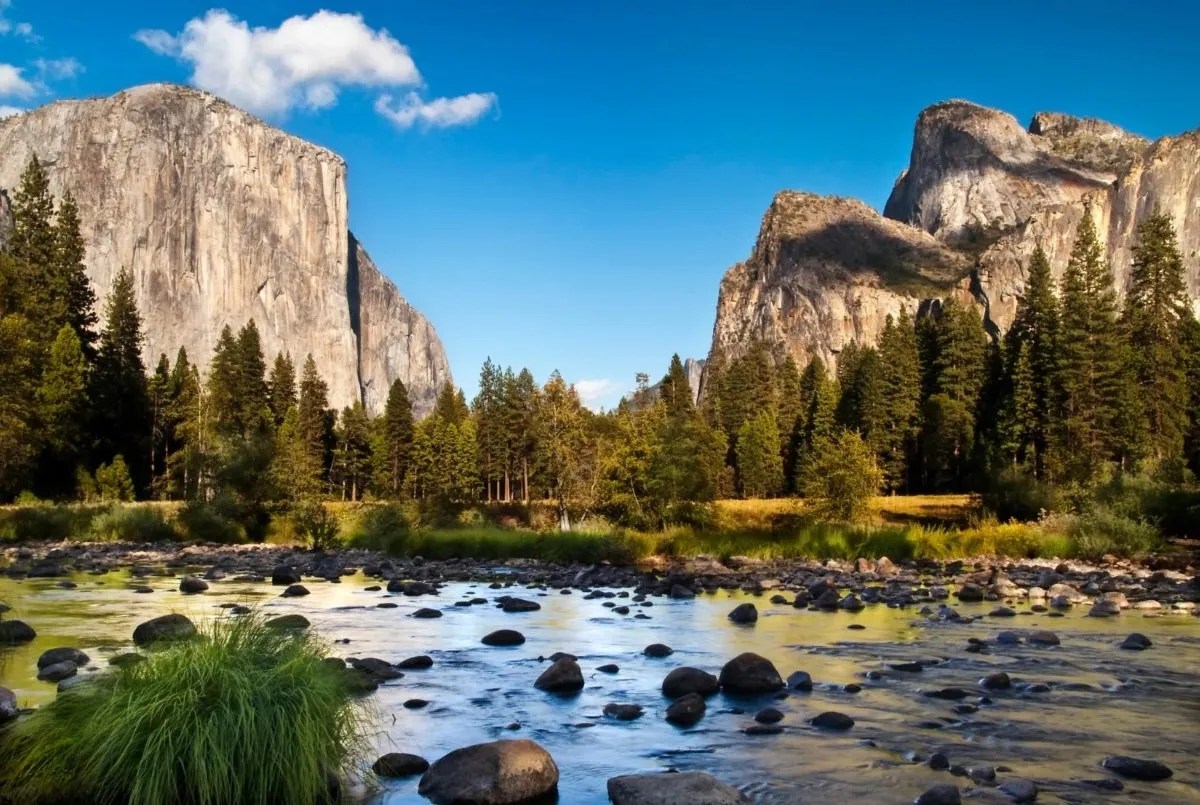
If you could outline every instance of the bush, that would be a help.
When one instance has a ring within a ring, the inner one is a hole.
[[[156,542],[176,539],[176,532],[166,521],[158,508],[151,506],[124,506],[117,504],[99,515],[92,521],[90,534],[93,538],[102,541]]]
[[[985,509],[998,519],[1004,521],[1013,519],[1025,522],[1038,520],[1045,513],[1062,510],[1064,503],[1062,496],[1051,484],[1039,480],[1025,468],[1010,467],[1002,470],[988,486],[982,496],[982,503]]]
[[[803,479],[804,495],[814,501],[814,514],[833,521],[856,522],[865,519],[872,499],[879,491],[883,478],[871,449],[856,431],[844,430],[830,439],[822,440],[815,448],[815,454],[805,469]]]
[[[353,547],[387,551],[393,553],[402,553],[405,540],[409,531],[409,523],[403,506],[393,503],[370,508],[363,512],[358,521],[352,530],[348,541]]]
[[[203,629],[203,637],[153,653],[143,662],[115,669],[62,693],[54,702],[15,722],[4,736],[5,763],[0,767],[0,790],[14,802],[87,802],[150,805],[161,803],[314,803],[328,799],[328,774],[345,770],[364,746],[365,711],[348,693],[343,672],[323,662],[324,647],[307,634],[269,629],[258,615],[221,619]]]
[[[186,538],[193,540],[226,544],[234,544],[244,542],[246,538],[245,532],[239,524],[224,514],[215,506],[198,501],[190,501],[177,516],[177,522]]]
[[[319,501],[307,501],[297,504],[292,511],[292,517],[296,534],[314,550],[321,551],[331,550],[340,547],[338,519]]]
[[[92,507],[42,504],[35,506],[14,508],[0,514],[0,541],[54,541],[75,538],[89,533],[92,520],[106,510],[101,507]]]
[[[1077,555],[1084,558],[1097,559],[1107,554],[1129,557],[1147,553],[1160,545],[1160,535],[1157,528],[1144,520],[1132,518],[1102,505],[1095,505],[1072,519],[1067,530]]]
[[[96,489],[99,499],[106,501],[132,501],[134,497],[134,489],[127,465],[123,456],[117,455],[110,464],[102,465],[96,469],[95,476]]]

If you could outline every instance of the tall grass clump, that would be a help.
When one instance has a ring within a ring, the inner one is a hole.
[[[405,541],[410,529],[409,519],[404,507],[396,502],[365,509],[349,529],[348,543],[351,547],[385,551],[396,554],[402,553]]]
[[[115,504],[106,511],[100,514],[92,521],[90,531],[92,538],[101,541],[158,542],[176,539],[176,533],[158,508],[151,506],[135,506]]]
[[[14,802],[87,802],[115,805],[262,803],[316,803],[332,799],[330,776],[349,768],[364,747],[365,711],[347,690],[342,672],[323,662],[324,647],[310,635],[268,628],[258,614],[220,619],[203,628],[199,638],[149,654],[144,662],[116,669],[61,693],[55,701],[0,732],[0,790]]]

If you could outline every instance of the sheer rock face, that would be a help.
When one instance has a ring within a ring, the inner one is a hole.
[[[438,385],[451,379],[444,352],[433,328],[378,271],[348,231],[345,161],[335,154],[273,128],[212,95],[177,85],[140,86],[108,98],[58,102],[0,122],[0,188],[13,188],[33,152],[45,163],[55,195],[71,190],[79,205],[89,274],[102,301],[121,266],[131,269],[145,325],[147,365],[183,346],[192,360],[206,367],[223,325],[237,329],[253,318],[259,329],[268,363],[278,350],[290,351],[298,366],[310,351],[329,387],[330,404],[339,408],[361,398],[374,413],[381,409],[391,382],[399,377],[409,387],[419,413],[428,410]]]
[[[712,349],[735,357],[756,337],[803,363],[812,354],[831,362],[848,341],[874,344],[887,316],[906,306],[912,312],[927,308],[929,300],[951,294],[980,302],[990,331],[1001,333],[1010,325],[1025,286],[1027,262],[1040,241],[1058,277],[1066,264],[1086,200],[1091,203],[1098,231],[1105,236],[1118,290],[1126,289],[1137,225],[1157,206],[1173,218],[1184,256],[1189,290],[1200,313],[1200,130],[1150,143],[1107,122],[1039,112],[1026,130],[1010,115],[962,101],[950,101],[927,108],[917,119],[910,164],[896,182],[882,216],[859,202],[790,192],[779,193],[764,218],[758,241],[749,260],[730,269],[722,281]]]

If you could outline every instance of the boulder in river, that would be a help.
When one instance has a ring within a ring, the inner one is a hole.
[[[753,695],[778,691],[784,687],[784,683],[775,667],[768,659],[751,652],[745,652],[726,663],[721,672],[719,682],[722,688],[728,693]]]
[[[419,784],[418,793],[439,805],[455,803],[474,803],[478,805],[504,805],[523,802],[551,794],[557,788],[559,772],[554,760],[544,748],[530,740],[502,740],[457,749],[436,761],[423,776]]]
[[[834,711],[828,711],[819,714],[809,720],[813,726],[822,729],[843,731],[852,728],[855,722],[852,718],[842,713]]]
[[[968,583],[961,586],[956,594],[959,600],[965,602],[980,602],[984,600],[985,592],[981,586],[972,583]]]
[[[576,693],[584,687],[584,681],[580,667],[575,659],[568,657],[564,657],[555,662],[542,673],[535,682],[535,687],[541,690],[554,693]]]
[[[706,704],[703,697],[697,693],[689,693],[679,698],[670,705],[666,711],[665,718],[668,722],[681,726],[688,727],[692,726],[702,718],[706,710]]]
[[[19,715],[19,711],[15,694],[10,690],[0,686],[0,725],[16,719]]]
[[[22,621],[18,620],[11,620],[7,621],[0,621],[0,644],[13,644],[29,642],[36,638],[36,633],[32,628]]]
[[[501,629],[490,633],[483,638],[481,642],[485,645],[496,647],[499,646],[516,646],[525,643],[525,638],[519,631],[508,629]]]
[[[645,647],[642,655],[653,658],[663,658],[669,656],[674,653],[673,649],[664,644],[658,643],[654,643]]]
[[[293,568],[282,564],[275,567],[272,573],[272,585],[285,586],[299,583],[301,579],[299,572]]]
[[[509,598],[502,603],[501,609],[504,613],[520,613],[541,610],[541,605],[536,602],[524,599],[516,598]]]
[[[630,721],[641,717],[644,713],[644,709],[641,705],[629,703],[617,703],[613,702],[605,705],[603,712],[608,717],[623,721]]]
[[[426,669],[431,667],[434,663],[432,658],[426,655],[419,655],[402,660],[395,665],[398,668],[407,670],[412,669]]]
[[[788,688],[804,692],[810,692],[813,688],[813,683],[810,673],[803,671],[797,671],[788,676],[786,684]]]
[[[301,597],[309,595],[310,591],[304,586],[298,583],[287,586],[281,595],[281,597]]]
[[[68,659],[39,668],[37,676],[38,680],[57,683],[76,675],[77,671],[77,665]]]
[[[134,629],[133,642],[140,647],[160,642],[168,642],[192,638],[197,634],[194,624],[186,617],[180,614],[170,614],[147,620]]]
[[[1038,787],[1033,781],[1024,779],[1014,779],[1003,782],[998,789],[1016,803],[1032,803],[1036,801],[1038,796]]]
[[[1142,781],[1159,781],[1168,779],[1173,776],[1173,771],[1166,765],[1158,761],[1127,756],[1109,756],[1102,763],[1103,767],[1121,776]]]
[[[184,576],[180,582],[179,589],[181,593],[188,594],[195,594],[203,592],[209,589],[208,583],[199,577],[193,576]]]
[[[751,624],[756,622],[758,618],[758,613],[757,609],[753,603],[743,603],[734,608],[728,616],[729,620],[737,624]]]
[[[1005,672],[992,672],[985,676],[980,682],[981,687],[990,690],[1007,690],[1012,687],[1009,675]]]
[[[719,683],[717,677],[700,669],[689,667],[681,667],[672,670],[664,679],[661,687],[663,695],[675,699],[693,693],[703,696],[708,696],[717,693],[719,689]]]
[[[434,619],[443,617],[443,613],[439,610],[430,608],[420,608],[411,614],[411,617],[418,619]]]
[[[413,776],[417,774],[422,774],[430,768],[428,761],[417,755],[405,753],[389,753],[378,758],[372,766],[372,770],[380,777],[389,778],[399,778]]]
[[[348,661],[352,668],[365,672],[377,680],[383,681],[401,678],[405,675],[393,665],[381,659],[372,657],[363,658],[349,658]]]
[[[1141,651],[1151,647],[1153,644],[1149,638],[1140,633],[1130,633],[1120,645],[1119,648],[1127,650]]]
[[[305,616],[294,613],[271,618],[264,623],[268,628],[279,629],[283,629],[300,630],[308,628],[311,624]]]
[[[942,783],[930,787],[914,800],[914,805],[961,805],[961,794],[957,786],[947,783]]]
[[[47,650],[37,659],[37,666],[39,670],[64,661],[69,661],[78,666],[86,666],[90,661],[89,655],[77,649],[68,647],[59,647]]]
[[[662,772],[619,776],[609,779],[607,785],[608,796],[613,805],[741,805],[750,801],[740,791],[704,772],[691,771],[679,773],[668,773]]]

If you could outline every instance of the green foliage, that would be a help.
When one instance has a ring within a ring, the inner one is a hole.
[[[374,454],[376,463],[375,476],[375,488],[379,493],[392,498],[400,497],[405,488],[412,456],[415,424],[412,405],[404,383],[397,378],[390,388],[382,420],[376,425],[380,440]]]
[[[341,487],[342,499],[358,501],[366,487],[371,473],[371,424],[366,412],[359,400],[343,410],[335,436],[336,442],[331,480]]]
[[[982,503],[986,510],[1002,521],[1016,520],[1024,522],[1037,520],[1051,512],[1063,510],[1066,504],[1063,496],[1050,482],[1041,480],[1027,466],[1004,467],[990,482],[982,495]]]
[[[779,431],[774,411],[767,409],[744,421],[737,433],[735,452],[740,486],[745,497],[770,497],[779,493],[783,485],[783,464],[779,449]]]
[[[149,453],[149,432],[145,424],[151,420],[145,368],[140,357],[143,341],[141,317],[136,305],[132,275],[123,267],[117,275],[106,303],[105,326],[101,334],[99,351],[91,391],[101,460],[111,460],[115,455],[144,459],[131,464],[131,473],[135,491],[143,488],[148,480],[144,474],[145,458]]]
[[[328,775],[348,771],[365,747],[365,709],[347,691],[344,674],[323,661],[326,649],[311,635],[267,628],[259,615],[220,619],[203,628],[203,639],[187,641],[147,655],[146,661],[117,668],[75,688],[13,725],[5,736],[5,763],[0,770],[0,790],[20,802],[79,801],[141,805],[181,802],[209,805],[240,802],[318,803],[327,800]]]
[[[919,354],[915,329],[906,309],[902,308],[898,321],[888,315],[879,343],[879,382],[882,399],[882,411],[877,427],[870,431],[872,445],[878,456],[886,487],[891,491],[906,490],[911,484],[908,468],[916,449],[916,442],[920,426],[921,379]]]
[[[353,547],[388,551],[392,553],[402,553],[404,542],[410,530],[409,519],[403,506],[392,503],[381,506],[373,506],[365,509],[350,531],[347,543]]]
[[[1089,559],[1098,559],[1107,554],[1129,557],[1142,555],[1157,547],[1161,541],[1158,528],[1143,519],[1134,519],[1102,505],[1092,505],[1079,515],[1071,518],[1067,533],[1073,544],[1076,555]]]
[[[158,507],[147,505],[124,506],[114,505],[91,520],[90,537],[99,541],[154,542],[170,541],[176,539],[176,532],[166,520]]]
[[[298,400],[297,395],[294,364],[289,353],[279,352],[276,356],[267,385],[269,406],[277,428],[281,424],[288,409],[296,405]]]
[[[341,546],[339,535],[339,525],[336,517],[320,502],[309,500],[300,503],[292,507],[291,514],[296,534],[314,550],[319,551],[332,550]]]
[[[829,439],[823,439],[814,446],[814,456],[807,465],[802,486],[806,498],[812,501],[814,510],[821,517],[838,522],[856,522],[865,518],[871,498],[876,495],[883,482],[882,473],[870,448],[857,432],[844,430]]]
[[[135,492],[128,468],[123,456],[118,454],[110,464],[103,464],[98,467],[95,474],[95,482],[98,499],[104,501],[130,501],[134,499]]]
[[[177,513],[176,522],[184,537],[189,540],[227,544],[238,544],[246,541],[245,529],[233,518],[221,503],[211,504],[196,500],[191,500]]]

